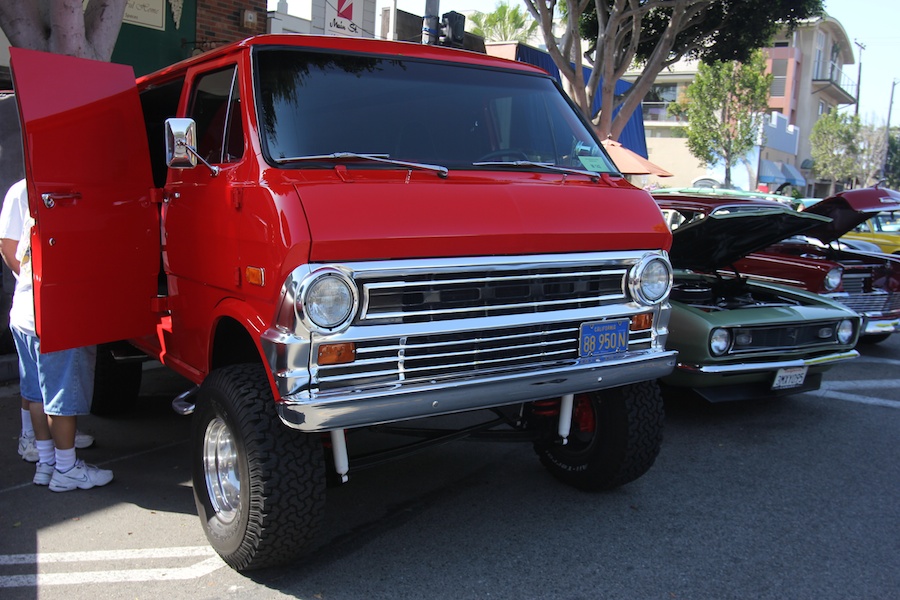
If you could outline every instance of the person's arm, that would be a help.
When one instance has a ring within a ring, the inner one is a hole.
[[[14,274],[18,275],[20,270],[20,262],[16,258],[16,252],[18,244],[17,240],[2,238],[0,241],[0,255],[3,261],[10,269]]]

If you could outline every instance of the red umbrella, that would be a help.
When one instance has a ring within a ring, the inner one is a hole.
[[[636,153],[625,147],[621,144],[611,139],[601,141],[607,152],[621,173],[627,175],[656,175],[660,177],[670,177],[674,175]]]

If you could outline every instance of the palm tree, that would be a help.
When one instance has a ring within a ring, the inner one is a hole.
[[[503,0],[496,7],[494,11],[489,13],[475,12],[470,19],[473,25],[469,32],[481,36],[487,41],[496,42],[525,42],[537,32],[538,23],[520,6],[511,7],[508,0]]]

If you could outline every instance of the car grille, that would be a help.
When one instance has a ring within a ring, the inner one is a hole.
[[[794,325],[781,325],[774,327],[756,327],[738,328],[733,331],[734,341],[730,354],[739,354],[769,350],[778,350],[782,351],[835,345],[839,343],[837,339],[837,328],[839,321],[832,320]],[[750,342],[738,344],[742,334],[750,337]]]
[[[363,386],[410,380],[453,378],[492,372],[511,372],[574,361],[578,358],[580,326],[580,322],[555,323],[443,334],[404,336],[357,342],[356,361],[350,364],[319,367],[316,376],[321,391],[350,385]],[[649,330],[630,331],[628,352],[650,349],[653,332]]]
[[[877,291],[866,293],[853,293],[845,295],[839,294],[830,297],[851,309],[861,314],[880,313],[888,313],[900,311],[900,293]]]
[[[526,371],[578,360],[581,323],[606,319],[629,318],[637,312],[646,312],[629,297],[628,272],[641,260],[643,253],[631,252],[501,259],[489,257],[458,260],[436,265],[421,261],[389,261],[378,264],[355,263],[348,266],[361,293],[361,314],[340,340],[355,343],[355,361],[337,365],[311,365],[312,385],[321,391],[408,382]],[[628,352],[652,349],[655,340],[653,329],[630,330]]]
[[[585,308],[620,303],[626,300],[626,277],[628,270],[624,265],[575,265],[551,270],[538,267],[519,267],[496,270],[391,276],[361,274],[357,279],[361,285],[365,302],[359,324],[431,322],[467,318],[537,313],[576,308]]]

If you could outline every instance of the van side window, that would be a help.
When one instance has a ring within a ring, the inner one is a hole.
[[[236,162],[242,157],[244,149],[244,136],[241,116],[240,99],[236,66],[201,76],[198,80],[194,90],[188,115],[197,123],[198,153],[211,163],[225,163]]]

